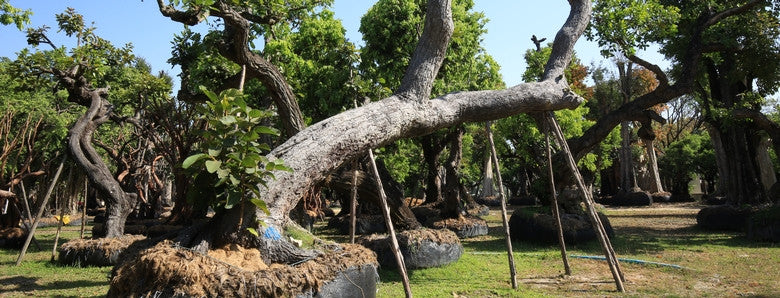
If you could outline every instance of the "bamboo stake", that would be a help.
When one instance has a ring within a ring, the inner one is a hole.
[[[514,259],[507,213],[506,201],[506,197],[499,165],[491,128],[491,123],[489,120],[486,124],[486,130],[488,135],[488,139],[491,147],[491,157],[495,168],[497,181],[499,186],[501,201],[502,219],[505,232],[507,249],[508,261],[509,263],[512,289],[518,289],[517,280],[517,276]]]
[[[356,224],[356,216],[357,194],[357,186],[358,166],[357,161],[354,161],[352,167],[353,167],[352,188],[351,192],[350,211],[350,243],[355,244]]]
[[[32,223],[33,219],[32,215],[30,210],[31,210],[30,206],[28,202],[28,198],[26,192],[26,191],[23,180],[21,180],[19,185],[22,191],[24,205],[26,214],[27,214],[27,218],[30,222],[30,224]]]
[[[379,190],[383,214],[391,240],[391,248],[395,256],[398,266],[398,267],[403,279],[404,288],[407,298],[411,298],[412,294],[406,268],[403,257],[400,251],[400,249],[391,219],[388,204],[381,180],[372,150],[368,149],[368,153],[373,173],[375,177],[377,186]]]
[[[22,222],[29,233],[30,229],[30,225],[32,225],[33,219],[30,206],[29,207],[28,199],[24,185],[23,179],[21,179],[19,184],[22,192],[22,198],[24,203],[25,213],[27,214],[25,222],[24,216]],[[38,251],[41,251],[42,249],[37,240],[33,236],[32,241]],[[16,211],[21,215],[21,211]],[[17,210],[18,210],[18,206],[16,206]]]
[[[58,244],[59,237],[61,232],[62,225],[64,224],[64,218],[63,220],[64,214],[64,208],[60,207],[60,212],[57,229],[55,236],[54,243],[50,260],[50,262],[54,262],[55,260],[56,255],[56,251]]]
[[[565,271],[565,275],[571,275],[572,273],[568,260],[560,213],[557,198],[554,175],[552,166],[551,153],[549,134],[549,126],[547,131],[545,134],[546,152],[548,164],[548,173],[550,181],[550,186],[552,199],[552,212],[554,217],[555,217],[558,235],[558,240]]]
[[[88,191],[88,186],[89,180],[85,179],[84,187],[84,191],[83,195],[82,204],[81,224],[80,231],[80,239],[84,238],[85,225],[86,221],[86,210]]]
[[[19,256],[15,264],[17,266],[19,266],[25,254],[34,235],[35,230],[38,225],[47,203],[56,184],[62,171],[64,164],[67,159],[67,154],[65,154],[55,173],[55,175],[40,206],[35,219],[26,239]]]
[[[33,237],[32,239],[33,245],[34,243],[38,251],[41,251],[42,249],[36,239]],[[17,203],[15,202],[14,201],[12,205],[16,212],[20,214],[21,215],[22,214],[21,211],[18,207]],[[22,222],[23,225],[27,231],[30,231],[30,227],[28,223],[23,219]]]
[[[568,166],[572,172],[582,195],[590,218],[597,236],[603,249],[618,291],[625,292],[623,281],[624,277],[618,263],[610,242],[604,230],[603,225],[595,210],[594,203],[590,194],[585,187],[584,181],[577,167],[568,145],[558,124],[552,112],[547,112],[546,117],[552,127],[556,137],[561,145]]]

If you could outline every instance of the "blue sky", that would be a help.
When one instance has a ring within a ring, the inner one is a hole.
[[[183,26],[167,19],[159,13],[155,0],[125,0],[120,4],[116,1],[61,0],[10,0],[11,4],[19,8],[32,9],[34,13],[31,26],[46,25],[56,29],[55,14],[63,12],[67,7],[72,7],[84,16],[85,20],[94,22],[98,29],[96,34],[108,39],[116,45],[133,43],[135,54],[145,58],[152,66],[155,71],[163,70],[172,75],[178,74],[179,69],[173,69],[166,62],[170,54],[170,41],[175,33],[180,32]],[[566,0],[544,1],[516,1],[475,0],[475,11],[483,11],[489,20],[483,44],[487,50],[499,63],[505,82],[510,86],[518,84],[522,81],[521,77],[526,67],[523,58],[524,51],[534,46],[530,40],[532,34],[552,40],[568,14],[568,4]],[[377,1],[337,0],[332,8],[346,29],[348,39],[362,45],[361,35],[358,31],[361,16]],[[0,56],[14,57],[15,53],[26,46],[26,39],[23,33],[11,26],[0,27]],[[578,43],[575,49],[584,64],[588,65],[592,62],[611,64],[600,57],[597,45],[582,38]],[[55,43],[69,45],[70,40],[53,28],[49,34]],[[647,60],[661,64],[663,68],[668,67],[660,55],[653,53],[644,53]],[[208,25],[201,24],[202,31]]]

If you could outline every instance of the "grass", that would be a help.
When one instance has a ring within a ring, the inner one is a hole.
[[[36,238],[40,245],[42,250],[38,251],[35,245],[31,244],[20,265],[14,266],[19,255],[19,250],[0,249],[0,297],[22,297],[33,296],[56,297],[104,297],[108,290],[108,278],[111,267],[100,267],[82,268],[63,266],[50,262],[56,227],[45,227],[36,230]],[[60,237],[59,244],[79,237],[79,226],[64,226]]]
[[[574,275],[565,277],[558,247],[514,242],[513,247],[519,286],[518,291],[511,288],[503,230],[499,211],[493,210],[485,217],[490,227],[489,235],[463,240],[464,254],[458,262],[439,268],[410,270],[411,286],[415,297],[484,297],[617,296],[640,297],[653,296],[694,297],[753,296],[780,297],[780,245],[750,242],[738,233],[707,232],[695,228],[695,217],[698,207],[689,205],[657,205],[650,208],[609,208],[605,210],[618,236],[612,239],[618,257],[644,260],[679,265],[688,269],[677,269],[652,265],[622,264],[627,280],[627,294],[617,293],[608,266],[602,261],[569,258]],[[45,296],[103,296],[107,292],[109,268],[72,268],[49,263],[55,228],[49,227],[38,230],[37,237],[44,250],[38,252],[32,245],[20,267],[13,266],[19,250],[0,249],[0,297]],[[379,297],[400,297],[404,295],[401,279],[395,268],[380,268]],[[568,247],[569,255],[602,255],[599,245],[591,244]],[[315,235],[346,243],[348,236],[336,236],[321,223],[315,227]],[[78,227],[66,227],[60,243],[78,237]]]

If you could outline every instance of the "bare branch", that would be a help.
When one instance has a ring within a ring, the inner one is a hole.
[[[669,85],[668,77],[661,69],[658,65],[649,62],[635,55],[631,55],[626,57],[631,61],[649,70],[655,74],[656,78],[659,82],[660,86],[664,86],[664,87]]]
[[[709,27],[728,17],[739,14],[743,13],[748,10],[758,5],[767,2],[764,0],[753,0],[743,5],[725,10],[714,15],[707,20],[704,24],[704,28]]]

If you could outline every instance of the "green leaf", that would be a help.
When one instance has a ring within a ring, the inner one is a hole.
[[[266,203],[264,201],[257,198],[253,198],[249,200],[261,210],[265,212],[266,216],[270,214],[269,208],[268,210]]]
[[[212,102],[218,102],[219,100],[217,95],[213,92],[209,90],[204,86],[200,85],[199,88]]]
[[[232,115],[229,115],[222,117],[220,120],[221,123],[225,125],[231,125],[236,123],[237,121],[236,117]]]
[[[221,161],[217,160],[209,160],[205,162],[206,170],[210,173],[214,173],[218,170],[219,170],[222,163]]]
[[[208,155],[202,153],[198,154],[192,155],[186,158],[182,164],[182,168],[186,169],[190,167],[196,162],[207,157]]]
[[[226,209],[230,209],[241,201],[241,193],[232,191],[228,191],[227,194],[226,202],[225,207]]]
[[[214,157],[218,156],[221,152],[223,150],[219,149],[208,149],[208,155]]]
[[[259,235],[256,229],[249,227],[248,226],[247,231],[256,237],[259,237]]]
[[[258,126],[253,130],[261,134],[267,134],[277,136],[279,135],[279,131],[273,128],[265,126]]]

